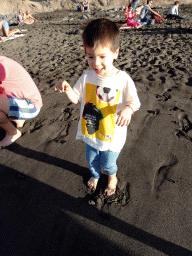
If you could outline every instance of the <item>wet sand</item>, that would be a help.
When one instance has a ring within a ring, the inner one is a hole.
[[[81,74],[88,68],[81,39],[82,29],[89,19],[78,19],[83,13],[61,11],[37,15],[38,23],[22,27],[26,36],[0,43],[1,54],[16,60],[25,67],[36,83],[42,95],[44,105],[38,117],[25,123],[21,130],[23,134],[21,138],[13,144],[0,151],[0,255],[58,255],[73,256],[132,255],[137,256],[192,255],[192,196],[192,111],[192,70],[191,66],[192,54],[191,44],[192,40],[192,6],[180,6],[181,14],[188,16],[187,20],[166,22],[152,26],[145,26],[137,30],[121,30],[120,54],[114,65],[118,68],[127,71],[135,82],[141,103],[141,109],[135,113],[129,126],[127,140],[118,160],[118,186],[117,195],[107,199],[103,194],[107,177],[103,174],[98,189],[94,194],[85,186],[90,176],[85,156],[85,143],[75,140],[79,115],[80,105],[72,105],[64,95],[54,92],[54,86],[65,78],[72,86]],[[123,11],[115,14],[114,20],[120,25],[124,24]],[[109,13],[103,12],[90,13],[90,18],[109,17]],[[159,12],[163,17],[169,8],[159,8]]]

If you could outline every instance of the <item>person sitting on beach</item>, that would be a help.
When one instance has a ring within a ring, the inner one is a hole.
[[[21,34],[22,32],[18,29],[14,29],[10,31],[8,22],[5,20],[0,20],[0,30],[4,31],[3,32],[3,35],[7,37],[11,36],[15,34]],[[0,37],[1,41],[2,39],[2,37]]]
[[[130,27],[137,28],[141,27],[141,24],[133,19],[136,18],[136,13],[133,12],[133,4],[129,4],[128,9],[125,9],[125,13],[124,13],[127,19],[127,23],[122,26],[121,29],[123,29],[127,27]]]
[[[82,7],[83,5],[83,11],[89,10],[89,5],[88,1],[84,0],[83,3]]]
[[[29,12],[29,10],[27,10],[24,14],[24,23],[27,24],[31,24],[37,21]]]
[[[140,17],[140,21],[143,23],[147,23],[153,16],[154,13],[155,15],[163,20],[163,19],[157,12],[152,9],[151,10],[152,0],[147,0],[147,4],[141,9]]]
[[[22,26],[23,24],[24,26],[24,19],[23,14],[21,9],[20,8],[18,15],[17,14],[17,19],[18,25]]]
[[[117,185],[117,166],[116,162],[121,150],[124,145],[126,140],[127,128],[135,111],[139,110],[140,103],[134,83],[130,76],[124,71],[119,70],[113,65],[113,61],[118,58],[119,48],[119,29],[115,22],[103,18],[103,19],[92,20],[85,28],[83,32],[83,44],[90,70],[86,71],[78,80],[73,88],[65,81],[58,84],[55,88],[56,91],[63,92],[67,95],[68,99],[74,104],[81,103],[80,117],[76,139],[82,139],[86,144],[86,156],[91,174],[91,177],[87,184],[91,189],[95,190],[101,175],[101,168],[103,168],[108,175],[108,184],[105,193],[108,196],[115,194]]]
[[[36,117],[39,113],[42,106],[42,101],[40,93],[37,87],[28,73],[20,64],[13,60],[9,58],[4,56],[0,56],[0,127],[5,130],[6,134],[4,139],[0,141],[0,147],[7,146],[11,144],[21,136],[21,132],[16,128],[22,127],[25,121]]]
[[[77,7],[77,11],[80,12],[81,12],[81,7],[80,2]]]
[[[183,17],[178,14],[179,1],[176,1],[174,5],[174,6],[171,7],[167,16],[167,19],[186,19],[186,17]]]

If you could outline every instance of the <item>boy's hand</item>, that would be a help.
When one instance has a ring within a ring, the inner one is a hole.
[[[131,117],[133,113],[132,109],[130,107],[126,106],[126,107],[117,113],[118,117],[116,123],[116,125],[121,126],[128,126],[131,120]]]
[[[60,82],[55,88],[55,91],[59,91],[60,93],[69,91],[71,88],[71,86],[66,82],[68,81],[62,81],[64,82]]]

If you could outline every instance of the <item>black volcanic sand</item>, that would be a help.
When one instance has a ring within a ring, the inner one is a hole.
[[[80,75],[88,68],[81,40],[82,29],[87,20],[79,20],[77,12],[57,12],[37,15],[39,22],[21,29],[27,29],[25,36],[0,44],[1,53],[21,63],[32,76],[42,94],[44,105],[38,117],[25,123],[22,129],[23,136],[15,143],[0,151],[0,255],[58,255],[73,256],[132,255],[136,256],[151,255],[159,256],[168,255],[176,256],[192,255],[192,161],[192,70],[191,66],[192,54],[191,44],[192,40],[192,6],[180,6],[181,14],[189,16],[187,20],[166,22],[152,26],[145,26],[137,30],[121,30],[121,44],[119,57],[114,66],[128,72],[135,82],[141,102],[141,108],[133,117],[128,129],[127,141],[118,160],[118,194],[108,199],[102,194],[107,182],[106,174],[102,176],[97,191],[93,193],[85,186],[90,176],[85,157],[85,144],[75,139],[79,117],[80,105],[72,105],[64,95],[54,92],[54,86],[64,78],[73,85]],[[105,16],[103,12],[90,13],[92,18]],[[122,11],[119,18],[113,19],[120,25],[124,23]],[[62,19],[70,15],[74,19],[69,22]],[[168,9],[159,8],[159,12],[163,15]]]

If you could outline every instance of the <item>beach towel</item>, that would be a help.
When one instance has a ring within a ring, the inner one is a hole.
[[[2,37],[4,41],[10,40],[20,37],[23,37],[25,35],[23,34],[17,34],[13,35],[9,37]],[[3,42],[1,39],[0,42],[0,43]]]

